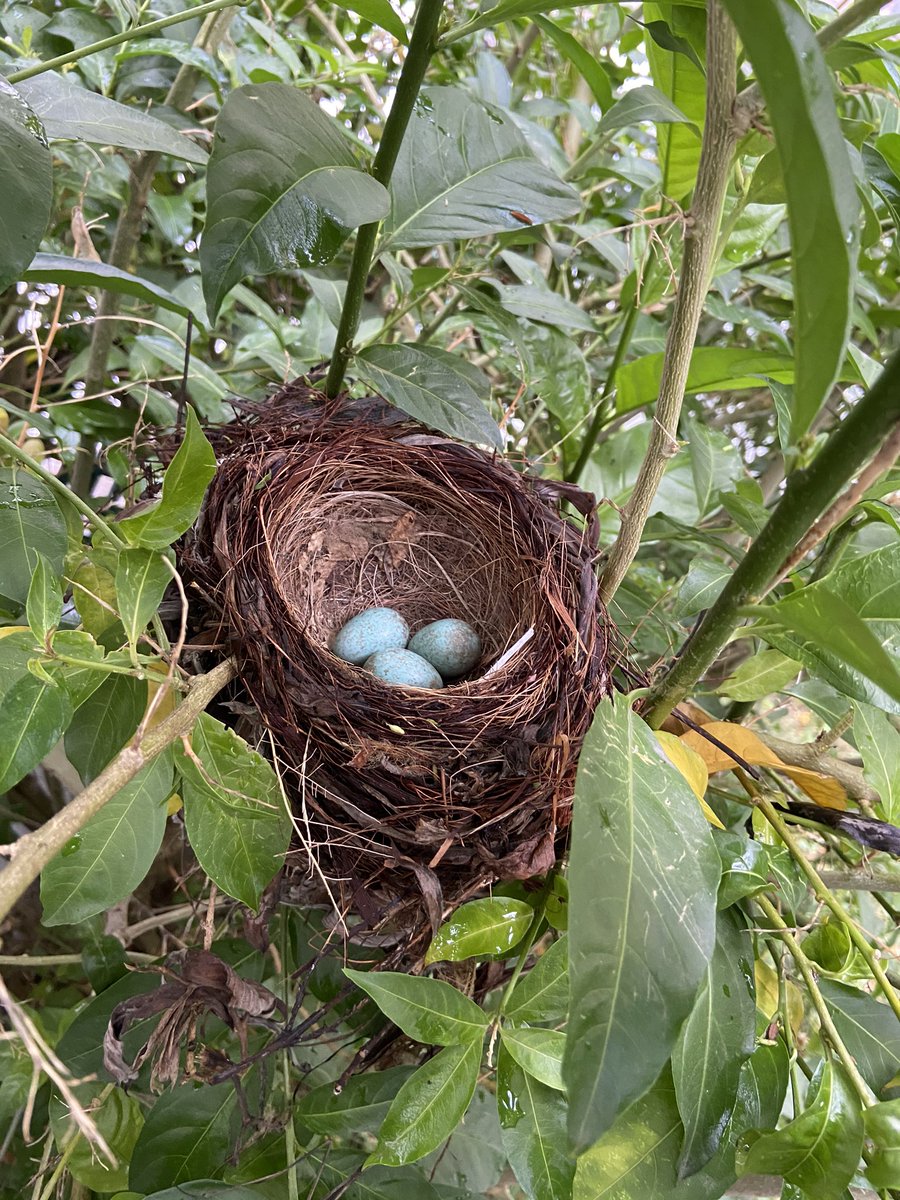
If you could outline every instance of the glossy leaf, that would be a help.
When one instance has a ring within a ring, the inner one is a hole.
[[[427,951],[425,964],[442,961],[462,961],[466,959],[504,954],[511,951],[529,929],[535,912],[527,902],[501,897],[470,901],[456,910],[452,918],[439,929]]]
[[[720,863],[707,826],[687,782],[667,759],[650,731],[622,700],[601,702],[585,742],[578,767],[569,877],[572,910],[579,915],[569,931],[571,1007],[564,1075],[570,1096],[569,1133],[576,1148],[586,1148],[611,1127],[619,1113],[650,1086],[671,1054],[681,1025],[691,1011],[715,944],[715,909]]]
[[[878,1095],[900,1070],[900,1024],[887,1004],[866,992],[836,981],[825,978],[819,981],[820,989],[827,1003],[836,1027],[866,1081]]]
[[[720,910],[731,906],[744,897],[751,896],[770,886],[768,847],[742,834],[727,832],[714,837],[722,862],[722,872],[717,903]]]
[[[649,84],[630,90],[610,108],[603,116],[597,127],[597,135],[602,136],[647,120],[660,125],[674,123],[692,124],[691,119],[674,104],[664,93],[654,86]],[[690,135],[699,144],[699,131],[694,127]]]
[[[0,795],[6,791],[36,767],[59,740],[72,717],[72,706],[67,692],[62,686],[50,684],[27,671],[24,675],[14,675],[0,682],[0,702],[4,716],[0,725]]]
[[[755,1044],[755,1010],[751,942],[744,921],[732,911],[724,911],[718,917],[716,947],[694,1008],[681,1030],[672,1055],[672,1068],[678,1108],[684,1128],[684,1137],[678,1169],[681,1177],[693,1175],[713,1157],[725,1132],[734,1107],[742,1065],[752,1052]]]
[[[120,674],[112,674],[107,677],[78,708],[66,733],[65,746],[67,756],[86,784],[95,778],[133,735],[147,706],[148,686],[147,681]]]
[[[412,1067],[402,1066],[383,1071],[364,1073],[351,1077],[337,1095],[334,1085],[329,1083],[313,1089],[300,1099],[293,1107],[294,1118],[303,1127],[314,1132],[331,1136],[348,1136],[363,1132],[377,1133],[381,1123],[400,1087],[412,1073]]]
[[[192,524],[197,517],[208,484],[215,473],[216,461],[213,449],[201,428],[194,410],[187,406],[184,440],[166,470],[160,499],[152,502],[149,508],[124,518],[118,525],[119,531],[133,544],[152,549],[163,549],[175,542]]]
[[[874,1151],[869,1155],[866,1167],[866,1174],[870,1183],[877,1188],[895,1188],[900,1186],[900,1099],[877,1104],[864,1110],[864,1123],[866,1138],[874,1144]]]
[[[502,448],[502,436],[486,408],[490,393],[490,383],[480,370],[461,357],[431,346],[396,344],[370,346],[354,358],[354,371],[394,406],[430,427],[465,441]]]
[[[52,573],[58,577],[62,574],[68,538],[65,518],[48,486],[22,468],[15,466],[0,469],[0,595],[25,605],[37,554],[45,558]]]
[[[51,633],[57,628],[62,614],[63,598],[58,576],[44,556],[38,553],[26,601],[26,615],[28,623],[38,641],[43,644]]]
[[[84,289],[97,288],[116,293],[129,295],[186,317],[194,311],[169,292],[151,281],[104,263],[86,259],[73,258],[63,254],[37,253],[19,276],[26,281],[38,283],[51,283]]]
[[[174,764],[172,751],[166,751],[149,763],[87,822],[64,850],[45,867],[41,876],[42,923],[46,926],[77,923],[108,909],[132,893],[145,877],[161,845],[167,816],[166,801],[173,790]]]
[[[207,215],[200,253],[204,295],[211,321],[215,319],[225,295],[246,275],[268,275],[282,268],[324,265],[335,256],[352,228],[382,218],[389,207],[386,190],[359,167],[350,146],[331,117],[295,87],[277,82],[239,87],[229,93],[217,119],[213,149],[207,173]]]
[[[808,1193],[824,1200],[840,1200],[858,1167],[863,1144],[863,1122],[859,1101],[841,1067],[827,1060],[820,1067],[811,1085],[806,1107],[800,1115],[777,1131],[745,1135],[737,1149],[736,1164],[739,1174],[758,1173],[779,1175]]]
[[[701,44],[705,39],[703,14],[687,12],[682,9],[647,3],[642,10],[648,35],[645,39],[645,48],[653,79],[657,87],[684,115],[685,119],[693,123],[693,129],[677,125],[662,126],[657,131],[662,194],[678,201],[684,200],[693,190],[699,163],[701,141],[699,135],[704,125],[706,102],[706,79],[689,42],[675,33],[673,27],[677,18],[691,20],[695,23],[694,32]],[[690,49],[693,57],[683,52],[684,48]]]
[[[567,1153],[566,1120],[566,1101],[560,1092],[547,1087],[521,1069],[502,1045],[498,1057],[497,1078],[497,1102],[504,1146],[517,1181],[529,1200],[567,1200],[571,1197],[575,1166],[573,1158]]]
[[[578,194],[534,157],[526,140],[511,117],[503,110],[482,104],[460,88],[434,87],[422,91],[410,122],[391,181],[391,210],[384,227],[381,250],[435,245],[450,239],[471,238],[523,227],[512,211],[522,212],[534,226],[574,215],[581,208]]]
[[[292,825],[277,776],[269,763],[233,731],[204,712],[195,725],[190,738],[192,757],[181,751],[177,765],[182,776],[185,821],[189,842],[202,868],[224,893],[255,909],[261,893],[282,865],[288,847]]]
[[[796,379],[793,396],[792,440],[806,432],[838,375],[848,338],[855,271],[858,202],[854,175],[832,96],[833,80],[806,15],[787,0],[759,0],[750,8],[741,0],[725,0],[725,5],[736,26],[763,93],[783,170],[791,236],[794,289]]]
[[[174,575],[164,556],[158,552],[141,548],[121,550],[117,560],[115,584],[118,609],[127,639],[134,646],[158,608],[164,592]]]
[[[164,122],[134,107],[127,106],[80,86],[69,76],[63,76],[53,72],[45,72],[16,86],[43,124],[48,138],[56,140],[64,139],[137,150],[157,151],[197,164],[206,163],[207,153],[199,145]]]
[[[680,586],[673,613],[679,619],[701,611],[711,605],[733,572],[725,564],[700,557],[691,562],[689,569]]]
[[[415,1041],[446,1046],[481,1040],[488,1025],[488,1017],[477,1004],[448,983],[440,980],[385,971],[362,972],[345,968],[344,973],[353,983],[371,997],[383,1014]]]
[[[763,377],[789,382],[793,379],[794,367],[792,360],[781,354],[733,347],[699,347],[693,352],[685,392],[728,391],[759,387]],[[616,375],[617,411],[623,413],[654,402],[658,396],[662,370],[663,353],[652,353],[625,364]]]
[[[365,1160],[363,1155],[350,1151],[337,1150],[323,1142],[321,1147],[306,1151],[300,1166],[301,1187],[300,1196],[305,1200],[323,1200],[336,1191],[343,1200],[441,1200],[441,1195],[427,1177],[425,1164],[420,1168],[409,1167],[368,1166],[359,1174]]]
[[[727,678],[716,689],[717,693],[724,695],[735,701],[744,702],[756,701],[780,690],[795,679],[801,669],[800,663],[775,650],[763,650],[747,659]]]
[[[506,1016],[516,1021],[529,1022],[545,1021],[550,1022],[560,1021],[568,1015],[569,1005],[568,961],[568,937],[561,937],[549,947],[525,975],[521,977],[504,1011]]]
[[[367,1164],[402,1165],[417,1161],[436,1148],[453,1133],[469,1106],[477,1083],[482,1051],[481,1038],[446,1047],[425,1063],[404,1083],[390,1107],[381,1127],[378,1145],[367,1160]]]
[[[52,160],[41,123],[22,95],[3,80],[0,84],[0,167],[3,179],[2,206],[0,210],[0,291],[14,282],[37,250],[49,220],[52,200]]]
[[[853,726],[853,732],[857,747],[862,756],[866,779],[879,794],[881,811],[885,819],[894,824],[900,823],[900,735],[885,714],[869,705],[860,703],[856,705]]]
[[[513,1060],[530,1076],[551,1089],[563,1091],[562,1063],[566,1042],[566,1035],[561,1031],[523,1027],[518,1029],[504,1024],[500,1029],[503,1043]]]
[[[189,1083],[161,1094],[149,1111],[131,1159],[128,1185],[134,1190],[147,1193],[200,1179],[221,1177],[234,1140],[237,1102],[236,1089],[229,1083],[196,1087]]]

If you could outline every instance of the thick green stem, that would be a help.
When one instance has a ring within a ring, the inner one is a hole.
[[[117,34],[16,72],[6,78],[9,83],[14,84],[69,64],[114,46],[133,41],[146,34],[157,32],[172,25],[200,17],[224,8],[244,5],[248,0],[210,0],[210,2],[171,15],[143,25],[136,26]]]
[[[652,687],[645,719],[657,728],[714,662],[739,622],[741,607],[757,602],[794,547],[843,488],[878,449],[900,419],[900,351],[892,357],[877,380],[833,433],[809,468],[790,474],[782,497],[770,519],[688,641],[672,668]]]
[[[372,176],[385,187],[389,183],[417,97],[434,49],[443,0],[420,0],[410,44],[372,169]],[[380,223],[375,222],[359,227],[334,352],[325,384],[326,395],[335,396],[341,390],[352,349],[353,340],[359,325],[361,310]]]

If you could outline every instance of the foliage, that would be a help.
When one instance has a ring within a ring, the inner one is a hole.
[[[481,7],[437,0],[264,5],[0,0],[0,658],[0,843],[12,864],[0,874],[4,1031],[0,1044],[0,1196],[453,1198],[484,1193],[540,1200],[716,1200],[744,1173],[783,1176],[786,1198],[840,1197],[861,1176],[883,1194],[900,1188],[900,998],[881,960],[894,956],[900,801],[899,520],[900,18],[862,0],[840,21],[826,0],[728,0],[547,6],[522,0]],[[291,813],[273,746],[244,741],[239,704],[202,711],[216,691],[187,638],[189,602],[174,547],[196,521],[217,462],[204,428],[299,374],[381,395],[425,425],[591,489],[600,501],[604,550],[618,541],[651,440],[657,398],[679,358],[686,374],[677,432],[611,613],[625,647],[615,700],[600,707],[580,758],[570,851],[544,879],[498,886],[445,914],[424,960],[407,973],[363,924],[320,903],[330,883],[313,875],[274,908],[269,884],[304,844],[303,814]],[[699,327],[680,323],[703,197],[714,216]],[[721,129],[705,110],[722,65],[714,48],[741,36],[737,100]],[[725,183],[710,197],[711,159]]]

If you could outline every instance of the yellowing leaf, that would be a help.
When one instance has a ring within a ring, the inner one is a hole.
[[[717,828],[724,829],[724,826],[704,798],[708,782],[708,768],[701,756],[674,734],[657,731],[656,736],[665,754],[684,777],[700,802],[701,808],[707,820]]]
[[[167,815],[172,816],[183,808],[183,803],[181,797],[178,793],[173,793],[170,797],[167,803]]]
[[[778,978],[774,969],[765,960],[757,959],[754,964],[757,1009],[770,1021],[779,1009],[779,993]],[[799,1030],[804,1014],[804,1007],[802,995],[798,987],[788,979],[785,986],[789,1020],[791,1028],[795,1033]]]
[[[713,721],[705,724],[702,732],[691,730],[678,739],[702,758],[710,775],[725,770],[732,770],[739,765],[729,753],[707,739],[703,734],[710,734],[742,760],[750,765],[771,767],[792,779],[820,806],[841,809],[846,808],[847,796],[844,787],[832,777],[812,770],[787,764],[749,728],[734,723]]]

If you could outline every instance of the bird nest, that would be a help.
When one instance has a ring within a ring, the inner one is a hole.
[[[267,404],[211,434],[220,464],[197,527],[183,549],[182,565],[206,607],[205,619],[239,662],[241,682],[272,747],[297,819],[296,861],[324,876],[346,912],[355,911],[371,929],[393,921],[425,933],[445,911],[493,881],[527,878],[545,872],[556,862],[570,818],[577,755],[597,701],[610,690],[606,626],[595,575],[598,535],[594,498],[573,486],[528,475],[495,456],[428,432],[377,399],[331,404],[304,384],[294,383]],[[331,638],[350,617],[374,605],[395,608],[414,630],[441,617],[461,617],[479,632],[482,660],[467,676],[440,691],[391,686],[330,653]]]

